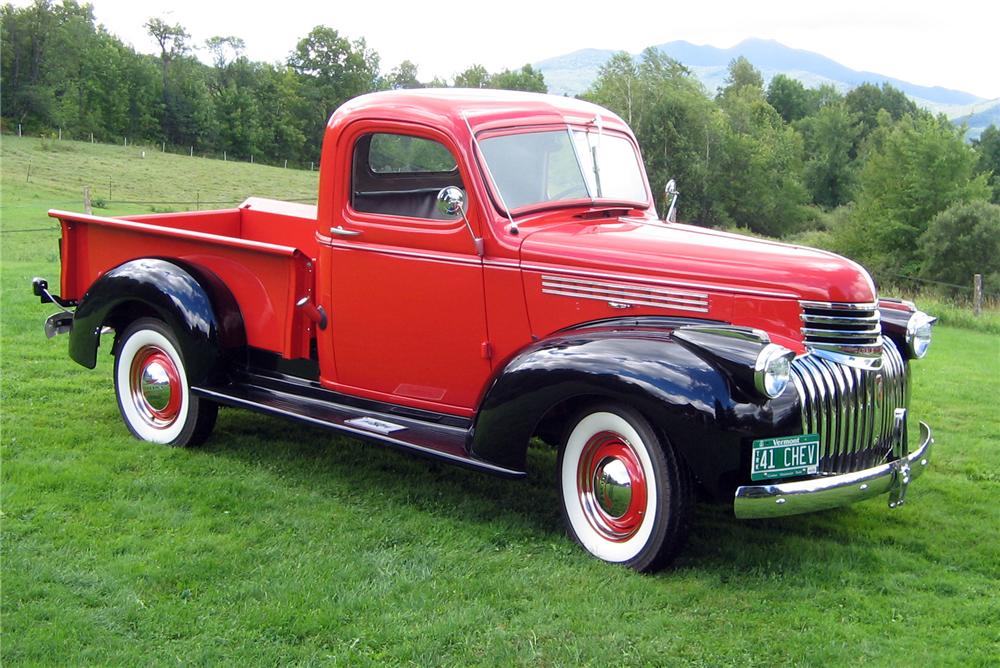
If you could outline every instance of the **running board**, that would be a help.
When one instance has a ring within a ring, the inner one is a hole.
[[[508,469],[470,457],[465,448],[468,429],[432,423],[401,416],[360,409],[356,407],[325,401],[251,384],[231,384],[211,387],[192,387],[191,391],[198,396],[218,403],[291,419],[367,440],[391,446],[450,463],[505,477],[523,477],[525,472]]]

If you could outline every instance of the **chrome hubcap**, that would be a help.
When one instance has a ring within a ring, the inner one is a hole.
[[[619,434],[606,431],[593,435],[584,447],[578,464],[577,493],[583,513],[591,527],[606,539],[615,542],[626,541],[636,533],[644,522],[647,508],[647,482],[638,456],[632,445]]]
[[[151,426],[158,429],[166,428],[173,424],[180,414],[182,399],[182,388],[178,369],[168,354],[155,346],[147,346],[137,352],[132,362],[130,374],[130,391],[132,402],[142,419]]]
[[[632,495],[631,480],[626,466],[620,459],[613,457],[607,457],[600,462],[596,468],[593,481],[596,499],[601,509],[611,518],[618,519],[625,515],[631,503]]]
[[[149,364],[143,369],[140,384],[140,391],[145,401],[153,411],[164,411],[170,403],[172,391],[169,375],[162,363],[157,361]]]

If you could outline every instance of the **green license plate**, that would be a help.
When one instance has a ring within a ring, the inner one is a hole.
[[[813,474],[817,473],[819,461],[819,434],[808,434],[793,436],[754,440],[752,446],[751,479],[755,481]]]

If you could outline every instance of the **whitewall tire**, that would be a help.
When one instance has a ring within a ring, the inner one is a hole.
[[[191,392],[186,367],[175,337],[168,327],[160,319],[142,318],[129,325],[121,335],[115,359],[114,378],[118,405],[125,424],[136,438],[150,442],[180,446],[197,444],[205,440],[214,426],[217,412],[217,404],[200,399]]]
[[[683,543],[690,518],[691,496],[689,479],[667,443],[661,441],[645,419],[637,411],[615,404],[596,404],[580,412],[571,422],[560,450],[558,471],[564,517],[569,534],[585,549],[597,558],[643,571],[654,570],[668,562]]]

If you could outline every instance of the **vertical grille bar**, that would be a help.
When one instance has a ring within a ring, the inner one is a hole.
[[[796,387],[802,408],[801,422],[803,433],[819,433],[821,447],[820,474],[844,473],[872,467],[884,461],[891,448],[892,416],[895,408],[905,407],[908,401],[908,375],[906,365],[892,341],[886,338],[881,369],[871,370],[849,367],[808,353],[792,362],[792,380]]]

